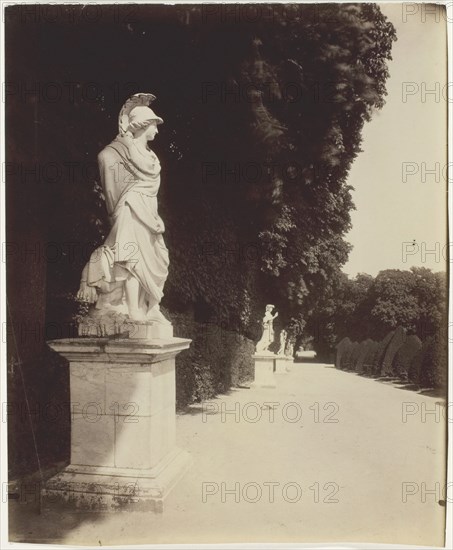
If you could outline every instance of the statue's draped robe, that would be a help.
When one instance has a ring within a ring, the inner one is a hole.
[[[140,283],[139,305],[149,310],[160,302],[163,296],[163,287],[168,274],[169,257],[162,235],[164,225],[158,214],[157,203],[157,195],[160,184],[160,164],[158,158],[152,151],[142,152],[136,147],[131,137],[119,136],[101,152],[98,157],[102,186],[111,223],[111,229],[104,244],[92,254],[87,270],[87,284],[98,288],[100,294],[97,307],[120,305],[124,299],[123,283],[131,273]]]
[[[256,351],[262,351],[267,350],[274,340],[273,320],[274,318],[272,314],[268,312],[266,312],[264,317],[262,321],[263,333],[261,338],[256,346]]]
[[[266,337],[266,340],[269,342],[269,346],[274,340],[273,319],[273,315],[269,313],[265,313],[265,315],[263,319],[263,333]]]

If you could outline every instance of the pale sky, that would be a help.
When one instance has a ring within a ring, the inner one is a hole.
[[[389,64],[390,77],[387,82],[388,94],[384,108],[376,113],[371,122],[364,126],[362,149],[350,172],[348,183],[354,187],[353,198],[357,210],[352,212],[353,228],[346,238],[355,246],[343,271],[352,277],[361,271],[375,276],[379,270],[391,268],[408,269],[413,265],[429,267],[434,271],[444,271],[446,267],[447,249],[446,193],[447,187],[447,99],[446,28],[443,12],[430,13],[420,4],[387,4],[379,4],[396,28],[398,40],[393,44],[392,60]],[[426,92],[437,89],[438,96]],[[417,246],[403,245],[415,241]],[[438,171],[430,175],[429,170]]]

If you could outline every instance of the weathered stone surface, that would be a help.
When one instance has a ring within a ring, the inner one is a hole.
[[[128,315],[114,311],[107,311],[107,312],[99,310],[94,307],[91,307],[86,315],[78,321],[78,334],[82,337],[101,337],[115,335],[123,335],[125,338],[133,328],[129,321]]]
[[[149,469],[115,468],[104,468],[76,465],[69,466],[46,482],[41,492],[41,512],[62,511],[66,509],[72,511],[104,513],[123,511],[138,511],[163,512],[165,499],[176,484],[186,472],[192,463],[191,456],[185,451],[176,449],[165,457],[157,467]]]
[[[275,363],[277,355],[270,353],[256,354],[253,356],[255,369],[255,374],[254,381],[252,385],[254,387],[261,387],[274,388],[276,387],[275,372],[276,368]]]
[[[278,374],[287,374],[289,370],[289,366],[292,362],[290,357],[284,356],[278,356],[275,360],[275,373]]]
[[[64,471],[47,481],[42,492],[44,508],[56,503],[60,506],[71,506],[77,509],[114,510],[130,505],[137,509],[162,510],[163,501],[180,475],[178,468],[185,470],[188,462],[188,455],[176,448],[175,399],[175,355],[189,346],[190,340],[175,338],[164,340],[144,340],[93,338],[58,340],[48,344],[70,361],[71,414],[71,463]],[[121,486],[132,487],[137,483],[140,491],[121,493]]]
[[[115,432],[115,421],[112,415],[99,415],[93,407],[85,406],[83,414],[72,414],[71,421],[71,464],[79,464],[95,466],[114,466]]]

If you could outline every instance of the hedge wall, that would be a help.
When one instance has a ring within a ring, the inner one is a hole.
[[[413,383],[424,389],[429,388],[436,388],[445,393],[447,386],[448,364],[448,351],[446,331],[442,331],[435,335],[427,337],[423,343],[416,335],[407,336],[404,327],[397,327],[397,329],[389,332],[380,342],[368,339],[359,343],[353,342],[347,337],[342,339],[336,347],[335,367],[344,370],[351,370],[361,374],[376,376],[394,375],[403,381]]]
[[[254,342],[238,333],[227,330],[213,323],[200,323],[195,321],[192,313],[172,313],[164,311],[173,323],[175,336],[193,339],[189,349],[176,357],[176,391],[177,407],[180,409],[191,403],[211,398],[218,394],[244,382],[253,380],[254,375],[253,356],[255,348]]]

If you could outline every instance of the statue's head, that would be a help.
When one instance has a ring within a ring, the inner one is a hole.
[[[137,137],[143,135],[146,131],[146,140],[153,140],[157,132],[157,125],[163,123],[163,119],[155,114],[153,110],[148,105],[157,98],[152,93],[137,93],[128,98],[122,107],[119,116],[118,122],[119,136]]]
[[[266,305],[266,311],[268,312],[272,312],[272,310],[273,310],[275,306],[271,304],[267,304],[269,305]]]
[[[163,123],[163,119],[156,115],[152,109],[146,106],[141,105],[135,107],[130,111],[128,116],[129,118],[128,128],[126,134],[136,137],[138,135],[146,134],[146,140],[153,140],[158,131],[157,126]]]

